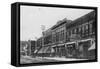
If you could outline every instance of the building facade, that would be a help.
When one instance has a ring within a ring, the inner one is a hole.
[[[66,34],[66,41],[67,43],[70,42],[77,42],[78,47],[76,49],[75,44],[75,43],[73,45],[69,45],[69,47],[67,46],[66,44],[67,48],[68,49],[69,48],[69,50],[66,51],[68,51],[67,53],[68,56],[68,53],[69,52],[70,55],[73,56],[72,54],[77,55],[79,57],[87,58],[90,57],[88,53],[89,53],[88,48],[89,50],[89,47],[93,45],[95,42],[95,34],[96,36],[95,32],[96,34],[95,30],[96,32],[95,27],[96,24],[95,19],[95,11],[93,11],[89,13],[73,21],[73,22],[66,26],[66,31],[67,29]]]
[[[53,56],[57,56],[62,57],[60,56],[65,56],[65,49],[66,35],[66,25],[72,22],[70,21],[72,20],[67,20],[66,18],[62,20],[57,22],[57,24],[52,27],[52,47],[55,51],[55,54],[54,52]]]
[[[95,32],[96,34],[95,30],[96,32],[95,27],[96,24],[95,19],[95,11],[93,11],[89,13],[79,18],[78,18],[75,20],[74,21],[68,20],[66,18],[57,22],[58,23],[49,29],[43,32],[42,43],[44,44],[38,43],[42,45],[41,48],[42,46],[41,50],[42,49],[40,52],[40,53],[44,54],[43,53],[47,54],[47,52],[49,56],[67,57],[72,57],[85,58],[92,57],[90,56],[89,55],[89,50],[88,50],[95,42],[95,34],[96,36]],[[94,58],[95,56],[96,55],[92,55]],[[39,45],[37,44],[37,46],[41,46]],[[49,49],[49,53],[48,51]],[[93,53],[95,54],[95,52]]]
[[[30,40],[31,47],[30,52],[31,50],[31,56],[35,55],[34,54],[34,52],[36,48],[36,41],[34,40]]]

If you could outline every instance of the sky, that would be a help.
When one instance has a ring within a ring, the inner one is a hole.
[[[21,13],[20,16],[21,19],[19,20],[21,21],[20,24],[21,24],[20,27],[20,38],[21,36],[20,40],[22,41],[31,40],[35,40],[42,36],[42,31],[41,27],[42,25],[45,26],[45,30],[46,30],[56,24],[58,21],[63,19],[66,18],[70,20],[74,20],[94,10],[90,9],[83,9],[69,8],[64,8],[46,7],[32,6],[21,6],[20,13]]]

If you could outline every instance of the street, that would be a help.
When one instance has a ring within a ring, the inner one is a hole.
[[[62,58],[56,57],[37,57],[33,58],[29,56],[24,56],[22,57],[21,58],[20,63],[23,64],[29,63],[33,63],[46,62],[53,62],[66,61],[73,61],[84,60],[88,60],[86,59],[78,59],[68,58],[60,57]]]
[[[57,60],[44,58],[42,57],[38,57],[34,58],[27,56],[23,57],[21,57],[20,62],[22,64],[29,63],[33,63],[46,62],[57,62]]]

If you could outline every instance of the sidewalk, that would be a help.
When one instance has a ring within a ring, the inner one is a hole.
[[[85,60],[89,60],[87,59],[79,59],[71,58],[59,57],[37,57],[33,58],[29,56],[25,56],[21,58],[25,59],[29,61],[38,60],[40,61],[45,60],[47,60],[45,59],[50,60],[63,61],[76,61]]]
[[[51,59],[61,61],[77,61],[80,60],[78,61],[83,60],[89,60],[87,59],[79,59],[71,58],[59,57],[43,57],[46,59]]]

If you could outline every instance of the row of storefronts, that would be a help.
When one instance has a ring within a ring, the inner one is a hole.
[[[45,46],[40,49],[36,55],[35,53],[36,56],[43,57],[60,57],[75,58],[80,58],[89,59],[87,58],[91,59],[89,58],[94,59],[95,55],[95,40],[91,39],[84,39],[86,40],[82,40],[70,42],[66,43],[60,44],[49,46]],[[90,53],[91,51],[92,49],[92,53]]]

